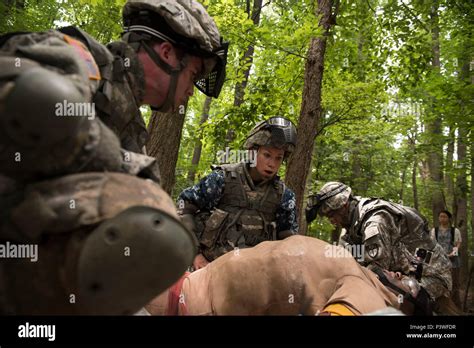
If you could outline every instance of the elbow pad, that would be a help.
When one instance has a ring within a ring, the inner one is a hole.
[[[10,143],[15,143],[23,147],[48,147],[70,137],[74,137],[90,115],[85,114],[94,109],[90,103],[90,96],[78,90],[73,81],[59,74],[41,67],[35,67],[24,72],[15,79],[13,87],[2,103],[5,107],[0,115],[0,127],[8,138],[0,141]],[[77,115],[77,110],[82,111],[85,115]]]

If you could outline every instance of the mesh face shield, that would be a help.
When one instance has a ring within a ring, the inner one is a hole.
[[[195,85],[201,92],[210,97],[217,98],[219,95],[225,80],[228,48],[229,42],[221,42],[221,47],[214,52],[214,57],[204,59],[204,73],[199,79],[195,81]]]

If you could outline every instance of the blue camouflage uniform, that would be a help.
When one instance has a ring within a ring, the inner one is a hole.
[[[257,229],[260,219],[254,212],[261,210],[262,220],[270,220],[274,222],[273,237],[268,235],[254,239],[248,232],[243,234],[249,237],[244,241],[235,240],[216,254],[223,254],[224,249],[228,251],[236,247],[247,247],[255,245],[264,240],[281,239],[298,232],[296,201],[294,192],[286,187],[277,177],[259,185],[255,185],[249,175],[247,166],[242,164],[234,165],[224,165],[214,170],[197,184],[182,191],[178,198],[178,209],[181,214],[191,214],[195,216],[201,213],[207,214],[206,218],[213,217],[208,213],[216,210],[227,212],[234,217],[241,209],[241,219],[237,218],[236,229],[243,229],[247,226],[253,224],[253,230]],[[270,202],[263,204],[268,207],[257,207],[252,199],[253,193],[260,190],[261,194],[255,194],[256,200],[261,199],[267,186],[271,186],[270,191],[276,193],[267,195]],[[237,171],[240,173],[240,177],[247,193],[247,197],[239,198],[242,191],[237,175],[231,175]],[[197,235],[201,242],[201,247],[206,249],[206,238],[198,226]],[[226,213],[221,213],[216,219],[226,220],[220,227],[229,223],[234,219],[222,216]],[[246,216],[253,215],[259,221],[248,222],[253,219]],[[234,181],[239,187],[231,193],[229,191],[233,190]],[[209,259],[213,259],[212,255],[203,254]],[[216,231],[211,231],[211,237],[215,237]],[[265,219],[265,215],[270,216]],[[206,225],[216,225],[207,223]]]

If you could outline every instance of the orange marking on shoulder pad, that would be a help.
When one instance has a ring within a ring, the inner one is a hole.
[[[86,65],[88,72],[89,79],[94,80],[101,80],[100,71],[92,55],[85,45],[80,41],[73,38],[67,35],[64,35],[64,40],[70,45],[74,48],[74,49],[84,61]]]

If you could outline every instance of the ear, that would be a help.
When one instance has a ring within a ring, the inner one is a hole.
[[[174,47],[171,43],[164,41],[166,42],[156,43],[154,47],[154,48],[157,52],[162,60],[167,63],[173,66],[175,65],[174,63],[176,59],[176,52]]]

